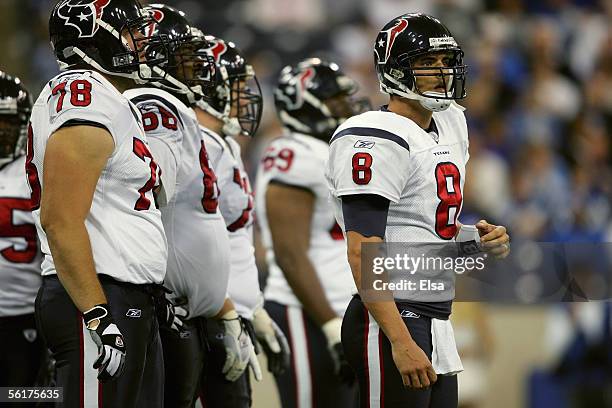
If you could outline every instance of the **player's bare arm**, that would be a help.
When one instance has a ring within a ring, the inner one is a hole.
[[[41,206],[41,223],[48,237],[49,244],[56,266],[58,276],[78,309],[84,312],[97,305],[108,303],[96,274],[89,236],[85,226],[85,220],[90,210],[96,186],[101,173],[114,149],[114,144],[111,134],[105,129],[89,126],[73,126],[59,129],[50,138],[45,152]]]
[[[405,386],[417,388],[427,387],[436,382],[437,377],[429,359],[422,349],[415,343],[401,317],[394,301],[366,302],[362,296],[363,302],[383,331],[392,345],[393,357],[396,366],[401,375]],[[355,231],[348,231],[346,235],[347,239],[347,256],[357,288],[361,288],[361,249],[363,243],[378,243],[383,242],[383,238],[375,236],[367,237]]]
[[[310,244],[310,231],[315,199],[314,194],[302,189],[271,183],[266,193],[266,211],[269,216],[269,224],[274,244],[274,251],[276,259],[294,293],[304,306],[304,310],[321,326],[337,316],[326,298],[325,293],[319,280],[313,265],[308,256],[308,251]],[[289,207],[283,203],[293,203]]]

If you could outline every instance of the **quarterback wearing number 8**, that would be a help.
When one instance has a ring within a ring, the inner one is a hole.
[[[390,21],[378,34],[374,47],[374,60],[381,90],[391,96],[389,104],[378,111],[371,111],[350,118],[339,127],[330,141],[330,153],[327,170],[328,183],[335,203],[336,216],[347,238],[347,255],[357,287],[361,292],[361,252],[363,243],[378,242],[442,243],[463,240],[462,226],[457,220],[461,210],[469,143],[464,109],[454,101],[466,97],[465,85],[466,67],[463,63],[463,52],[447,28],[438,19],[422,14],[405,14]],[[355,295],[343,317],[342,342],[347,359],[358,376],[361,407],[379,407],[444,408],[457,406],[457,373],[463,370],[456,348],[449,319],[453,294],[430,303],[415,299],[410,293],[394,291],[392,301],[373,301]],[[504,227],[492,225],[482,219],[473,229],[472,239],[484,250],[497,257],[505,257],[509,251],[509,238]]]

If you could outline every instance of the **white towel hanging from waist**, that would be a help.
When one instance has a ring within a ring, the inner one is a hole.
[[[453,329],[450,320],[442,320],[433,318],[431,321],[432,351],[432,365],[437,375],[454,375],[464,370],[460,359],[455,342]]]

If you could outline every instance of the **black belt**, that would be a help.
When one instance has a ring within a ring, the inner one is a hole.
[[[145,283],[139,284],[117,280],[109,275],[103,274],[97,274],[98,279],[102,283],[108,283],[130,289],[141,291],[150,295],[156,298],[160,297],[164,297],[166,293],[172,293],[172,291],[166,288],[162,284],[150,283]],[[43,279],[54,280],[60,280],[56,273],[55,274],[43,276]]]
[[[120,281],[108,275],[104,274],[98,274],[98,278],[100,282],[109,283],[144,292],[150,295],[155,298],[165,298],[165,295],[173,292],[170,289],[166,288],[161,284],[151,283],[138,284],[127,282]]]

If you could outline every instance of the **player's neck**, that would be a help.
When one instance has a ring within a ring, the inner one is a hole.
[[[417,100],[411,100],[403,98],[391,98],[391,99],[388,105],[388,110],[394,113],[412,120],[420,127],[423,129],[428,129],[431,123],[432,117],[432,112],[422,107]]]
[[[222,133],[223,125],[223,121],[213,116],[202,109],[197,107],[193,107],[199,124],[204,127],[216,133],[221,136],[223,136],[223,131]]]
[[[135,82],[131,79],[113,75],[103,74],[105,73],[100,73],[103,77],[109,81],[120,93],[122,93],[127,90],[136,86]]]

